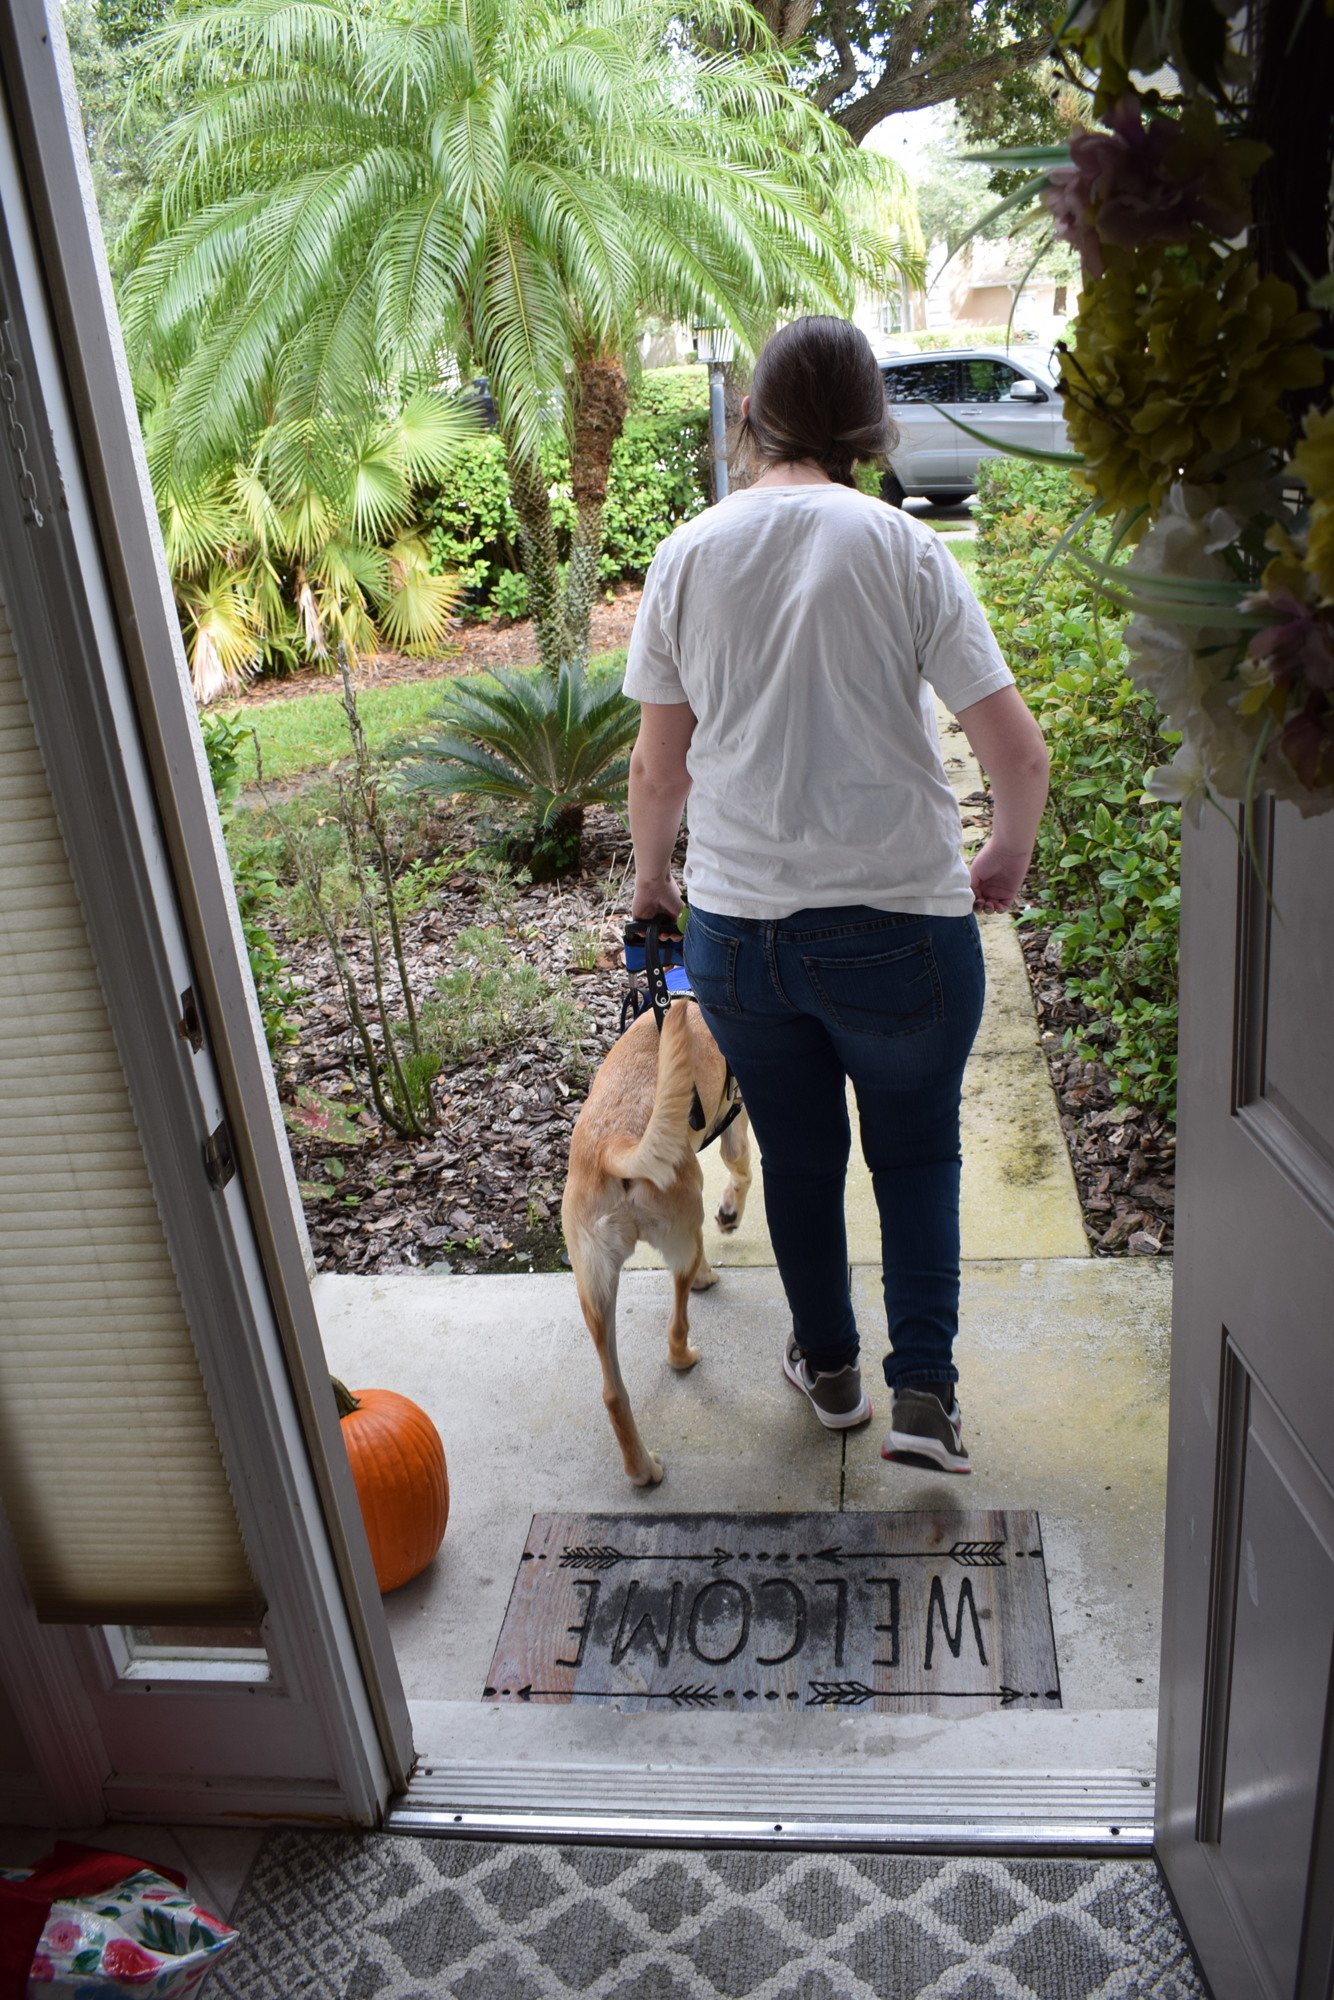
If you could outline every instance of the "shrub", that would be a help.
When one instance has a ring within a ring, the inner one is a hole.
[[[525,838],[511,850],[514,862],[528,867],[534,880],[549,880],[578,864],[585,806],[596,803],[619,804],[626,796],[630,752],[639,727],[639,705],[622,695],[618,671],[588,670],[565,663],[555,678],[542,668],[504,670],[449,680],[432,719],[440,733],[422,737],[402,761],[402,782],[406,788],[447,795],[463,792],[520,803],[532,815]]]
[[[1036,582],[1034,570],[1086,502],[1065,472],[996,459],[983,461],[978,500],[980,590],[1001,647],[1047,739],[1052,761],[1051,799],[1039,833],[1029,921],[1049,929],[1060,950],[1068,991],[1098,1018],[1082,1034],[1114,1076],[1122,1100],[1174,1116],[1176,1082],[1179,811],[1143,796],[1144,771],[1161,758],[1160,715],[1153,701],[1125,678],[1120,619],[1098,610],[1085,585],[1058,558]]]
[[[455,943],[460,962],[437,982],[434,993],[422,1006],[422,1030],[444,1063],[455,1063],[483,1051],[496,1052],[538,1035],[547,1037],[558,1045],[566,1071],[581,1077],[589,1067],[584,1042],[588,1023],[564,979],[548,981],[537,967],[515,955],[514,946],[502,930],[484,925],[462,929]]]
[[[243,934],[270,1056],[297,1039],[297,1032],[287,1015],[300,993],[290,980],[288,968],[268,934],[264,919],[279,897],[279,883],[262,849],[249,842],[238,856],[229,851]],[[238,805],[249,733],[241,714],[204,713],[200,719],[211,778],[227,832]]]
[[[677,524],[707,505],[707,384],[701,368],[679,367],[646,371],[637,385],[623,432],[613,448],[600,572],[603,582],[642,577],[660,540]],[[427,492],[422,507],[434,566],[457,573],[468,588],[473,606],[510,616],[522,615],[521,569],[518,551],[518,519],[511,504],[502,443],[494,433],[462,448],[449,479]],[[553,515],[562,557],[566,556],[575,521],[567,444],[556,438],[543,449],[543,469],[551,485]]]

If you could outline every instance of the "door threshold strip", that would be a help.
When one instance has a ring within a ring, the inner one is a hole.
[[[630,1766],[450,1764],[437,1758],[416,1775],[386,1816],[386,1831],[479,1839],[564,1840],[626,1845],[892,1849],[918,1851],[1144,1855],[1153,1845],[1154,1787],[1152,1778],[1126,1772],[1034,1775],[1010,1772],[919,1774]]]

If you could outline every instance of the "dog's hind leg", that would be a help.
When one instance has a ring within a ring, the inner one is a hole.
[[[729,1171],[729,1179],[716,1215],[717,1228],[724,1234],[734,1233],[743,1216],[752,1179],[752,1170],[748,1118],[743,1108],[721,1135],[719,1142],[720,1153]]]
[[[698,1275],[706,1272],[705,1285],[711,1284],[717,1281],[704,1257],[702,1240],[700,1236],[691,1250],[687,1262],[672,1265],[674,1286],[673,1309],[668,1331],[668,1362],[673,1369],[684,1371],[694,1366],[700,1358],[698,1351],[689,1341],[688,1299],[692,1287],[703,1288],[694,1284]]]
[[[581,1307],[602,1368],[604,1404],[622,1455],[626,1473],[633,1483],[642,1486],[655,1484],[663,1478],[664,1463],[645,1448],[638,1430],[618,1360],[616,1314],[620,1268],[634,1244],[607,1243],[581,1229],[567,1212],[565,1219],[565,1231]]]

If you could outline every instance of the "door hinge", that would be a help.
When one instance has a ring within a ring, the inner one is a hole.
[[[205,1169],[211,1185],[218,1190],[223,1189],[235,1174],[236,1164],[229,1129],[224,1118],[209,1136],[203,1149]]]
[[[177,1023],[177,1032],[180,1038],[187,1043],[193,1053],[197,1054],[201,1051],[203,1043],[203,1028],[193,987],[187,989],[180,996],[181,1013]]]

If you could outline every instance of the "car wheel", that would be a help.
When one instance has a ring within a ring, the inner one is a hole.
[[[956,507],[962,504],[969,496],[972,489],[954,491],[934,492],[928,496],[932,505],[940,507]]]
[[[902,507],[905,497],[905,490],[893,470],[885,470],[880,485],[880,496],[888,504],[894,507]]]

